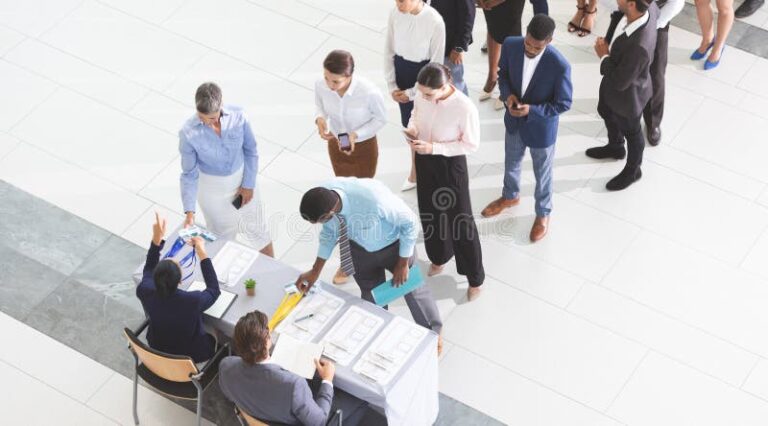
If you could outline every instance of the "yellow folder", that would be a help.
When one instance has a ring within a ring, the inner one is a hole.
[[[268,327],[270,331],[273,331],[276,326],[284,319],[288,316],[293,309],[299,302],[304,295],[300,292],[290,294],[286,294],[272,316],[269,322]]]

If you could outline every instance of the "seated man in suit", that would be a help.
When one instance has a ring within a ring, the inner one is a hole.
[[[525,37],[508,37],[502,47],[498,80],[501,98],[507,108],[504,119],[506,129],[505,142],[505,173],[502,196],[488,205],[481,213],[484,217],[492,217],[519,203],[521,165],[526,149],[530,149],[536,179],[535,200],[536,217],[530,233],[530,241],[535,242],[546,236],[552,204],[552,169],[560,115],[570,109],[572,102],[572,87],[569,63],[557,49],[550,45],[556,23],[547,15],[537,14],[529,23]]]
[[[219,368],[219,382],[223,393],[241,409],[251,416],[266,422],[278,422],[282,424],[314,426],[322,426],[326,424],[331,414],[338,409],[342,410],[344,425],[356,425],[367,412],[366,403],[342,391],[335,391],[332,382],[335,372],[334,364],[326,360],[315,360],[315,367],[322,382],[316,383],[314,395],[309,382],[303,378],[275,364],[270,363],[270,349],[272,344],[266,315],[258,310],[242,316],[235,327],[233,336],[234,348],[238,356],[230,356],[223,359]]]
[[[156,214],[156,222],[153,226],[153,237],[143,271],[143,276],[136,292],[149,319],[147,338],[150,347],[169,354],[190,356],[196,364],[208,360],[215,353],[216,339],[204,331],[202,320],[203,312],[215,303],[220,293],[217,277],[212,263],[205,251],[204,240],[198,237],[192,238],[191,243],[198,258],[206,286],[206,290],[189,292],[177,289],[182,279],[182,271],[178,262],[173,259],[158,260],[164,244],[166,222]]]

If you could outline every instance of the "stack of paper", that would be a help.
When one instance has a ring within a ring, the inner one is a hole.
[[[232,241],[227,241],[217,254],[214,256],[212,260],[219,282],[225,285],[230,286],[240,283],[243,276],[248,270],[259,255],[257,251]]]
[[[289,335],[298,340],[306,342],[314,340],[318,333],[322,330],[333,320],[344,305],[344,300],[327,292],[320,291],[314,294],[307,294],[303,299],[284,320],[280,323],[276,329],[277,333]]]
[[[402,368],[428,333],[427,329],[398,317],[396,317],[379,335],[368,348],[355,365],[353,370],[362,375],[383,385],[387,385]]]
[[[316,369],[314,362],[315,359],[319,360],[323,351],[323,347],[319,344],[302,342],[294,339],[288,335],[281,335],[279,338],[270,358],[270,361],[282,367],[283,368],[307,379],[312,379]]]
[[[205,314],[217,318],[222,318],[237,296],[238,295],[224,290],[220,290],[220,294],[215,303],[205,311]],[[194,281],[187,289],[186,291],[202,291],[206,289],[205,283],[200,281]]]
[[[349,365],[354,358],[358,355],[366,344],[374,337],[383,324],[383,319],[356,306],[352,306],[347,310],[322,339],[320,343],[324,345],[324,355],[342,365]]]

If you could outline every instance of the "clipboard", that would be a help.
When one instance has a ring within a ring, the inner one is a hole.
[[[399,287],[394,287],[391,279],[379,285],[372,290],[372,296],[377,306],[386,306],[391,302],[409,293],[424,284],[424,279],[419,267],[415,264],[410,268],[408,278],[405,283]]]

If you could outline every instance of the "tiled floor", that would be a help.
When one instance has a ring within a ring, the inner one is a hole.
[[[677,26],[671,28],[666,111],[662,146],[647,149],[643,180],[623,193],[606,193],[603,185],[622,165],[586,159],[582,150],[605,140],[605,130],[595,112],[599,75],[590,37],[580,40],[564,30],[574,10],[573,0],[553,0],[549,7],[558,24],[554,43],[573,64],[575,107],[562,117],[555,167],[555,205],[550,236],[533,246],[525,240],[533,218],[531,164],[525,164],[522,205],[497,220],[479,220],[488,279],[484,297],[468,305],[461,298],[467,282],[452,272],[430,281],[445,319],[447,350],[441,361],[441,392],[503,422],[518,425],[764,425],[768,418],[768,276],[768,181],[765,136],[768,131],[768,60],[731,46],[718,69],[706,73],[687,58],[700,37]],[[82,344],[54,314],[94,290],[127,294],[126,277],[98,275],[88,265],[110,259],[85,259],[97,246],[126,244],[118,236],[145,247],[155,209],[175,223],[181,222],[176,131],[192,110],[194,87],[205,79],[220,82],[226,101],[245,106],[260,142],[260,187],[273,229],[278,257],[302,268],[313,260],[317,230],[296,218],[300,193],[332,173],[325,149],[313,129],[313,80],[320,77],[322,56],[331,48],[347,48],[356,56],[357,72],[385,88],[381,68],[385,21],[393,2],[385,0],[224,0],[212,3],[201,0],[0,0],[0,145],[0,178],[105,230],[83,237],[83,249],[67,252],[56,238],[39,245],[22,244],[1,253],[2,269],[23,278],[28,253],[47,251],[53,254],[35,295],[23,290],[24,282],[6,281],[0,290],[18,303],[0,305],[4,312],[62,338],[70,347]],[[1,314],[2,334],[17,333],[70,365],[67,371],[41,366],[41,359],[16,356],[12,348],[0,346],[0,377],[17,387],[4,386],[0,423],[20,424],[31,414],[41,424],[46,413],[32,409],[43,395],[54,406],[57,420],[74,424],[129,423],[130,381],[101,365],[112,365],[111,355],[93,350],[98,363]],[[498,195],[503,171],[503,124],[489,103],[481,103],[483,144],[470,159],[473,205],[476,212]],[[397,107],[388,101],[389,123],[380,135],[381,152],[378,178],[396,190],[409,168],[408,152],[399,137]],[[186,422],[190,413],[148,391],[144,415],[159,424]],[[467,56],[466,76],[475,100],[488,68],[476,42]],[[54,235],[58,225],[47,210],[29,212],[39,235]],[[595,34],[604,31],[612,1],[603,1]],[[768,29],[768,12],[760,11],[746,23]],[[484,24],[479,13],[474,39],[484,39]],[[750,26],[733,37],[760,37]],[[415,207],[415,193],[404,193],[402,198]],[[34,314],[30,308],[43,305],[48,314]],[[9,244],[29,239],[14,233]],[[130,300],[109,306],[117,312]],[[401,304],[392,310],[408,316]]]

